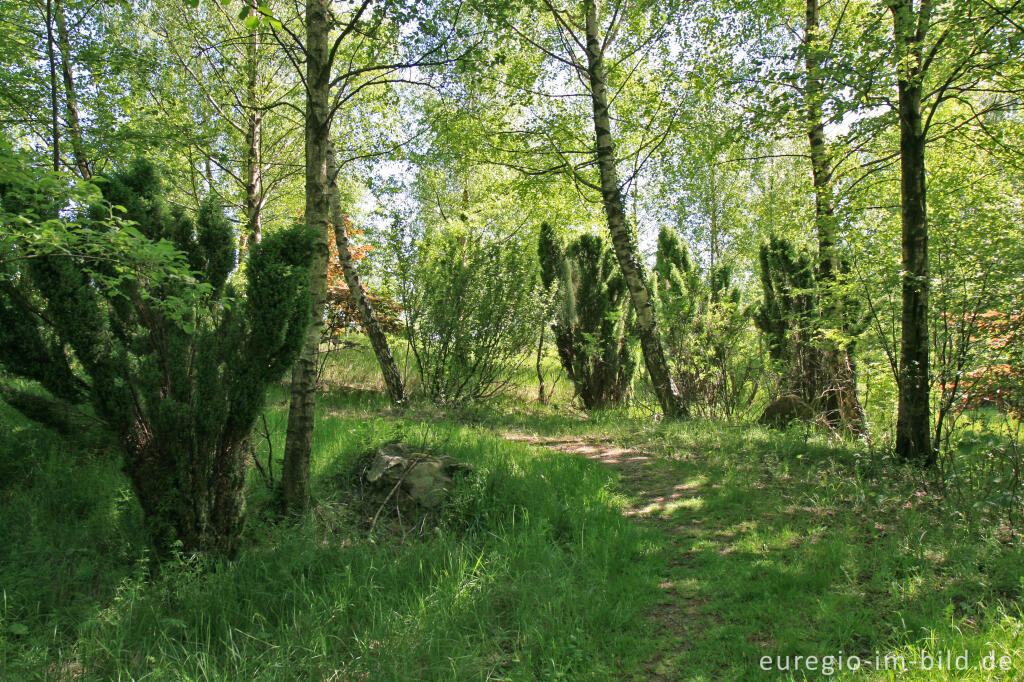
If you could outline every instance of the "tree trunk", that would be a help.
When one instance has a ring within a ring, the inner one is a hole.
[[[819,11],[819,0],[807,0],[805,36],[806,100],[808,131],[815,201],[815,223],[818,239],[818,267],[817,278],[820,294],[821,317],[823,330],[844,330],[843,306],[838,299],[837,282],[839,263],[837,247],[837,223],[834,213],[832,194],[832,169],[824,138],[823,103]],[[826,421],[833,428],[845,427],[857,434],[864,431],[864,414],[856,393],[856,377],[848,348],[826,333],[819,341],[821,345],[814,400],[821,404]]]
[[[628,289],[637,318],[637,327],[646,366],[665,418],[676,418],[684,415],[684,408],[670,374],[659,336],[651,297],[633,241],[627,227],[620,187],[618,183],[614,145],[611,134],[601,41],[599,39],[596,0],[584,0],[586,27],[586,48],[596,140],[596,150],[601,182],[602,199],[615,254]]]
[[[306,7],[306,96],[305,137],[305,221],[314,236],[314,255],[310,270],[310,291],[313,311],[306,341],[292,372],[282,480],[283,495],[286,508],[293,512],[302,512],[308,506],[310,485],[310,462],[313,430],[315,422],[315,397],[317,388],[318,360],[323,324],[323,308],[326,297],[329,227],[327,164],[330,122],[328,105],[330,76],[328,43],[329,23],[328,0],[308,0]]]
[[[88,180],[93,176],[84,148],[83,137],[79,116],[76,91],[73,74],[70,41],[67,26],[66,16],[62,0],[54,0],[54,10],[58,33],[58,46],[61,54],[62,72],[65,89],[65,97],[68,120],[68,126],[76,165],[83,179]]]
[[[925,142],[922,132],[921,109],[921,86],[900,82],[899,99],[901,130],[901,176],[902,268],[903,273],[898,417],[897,422],[896,449],[901,458],[930,466],[936,461],[930,440],[928,300],[929,287],[925,165]]]
[[[165,556],[176,550],[189,554],[199,553],[233,557],[237,550],[245,519],[245,489],[246,467],[243,447],[237,443],[218,446],[211,452],[203,451],[204,443],[174,442],[155,442],[151,440],[129,449],[124,468],[142,509],[146,527],[157,553]]]
[[[337,170],[334,157],[334,149],[332,144],[328,152],[329,202],[339,259],[346,283],[357,308],[361,324],[368,336],[382,373],[391,403],[397,407],[406,404],[407,398],[404,384],[390,349],[386,335],[362,285],[352,257],[347,232],[348,220],[342,211],[337,184]]]
[[[55,172],[60,170],[60,138],[59,111],[57,87],[56,60],[54,46],[54,39],[52,26],[53,18],[52,0],[47,0],[45,8],[45,14],[47,41],[47,53],[49,69],[51,112],[52,158],[53,169]]]
[[[896,452],[901,459],[932,467],[936,461],[936,454],[932,447],[930,433],[928,303],[929,283],[927,210],[926,206],[925,144],[922,116],[922,81],[920,48],[928,26],[927,3],[921,6],[920,15],[915,15],[909,0],[900,0],[892,4],[896,53],[900,59],[898,83],[898,101],[900,129],[902,254],[902,305]]]
[[[210,194],[214,194],[215,190],[215,184],[212,167],[212,163],[210,158],[208,155],[205,160],[205,175],[208,187],[206,191]]]
[[[260,155],[263,112],[259,105],[258,90],[259,26],[250,29],[249,41],[246,46],[247,71],[246,104],[249,111],[246,129],[245,170],[245,187],[244,208],[246,223],[245,231],[247,247],[262,240],[262,199],[260,190],[262,183],[262,160]],[[255,13],[254,1],[249,14]]]
[[[544,344],[545,330],[546,325],[542,323],[536,357],[536,372],[538,380],[538,402],[541,404],[547,404],[548,400],[545,391],[545,381],[542,369],[542,360]]]

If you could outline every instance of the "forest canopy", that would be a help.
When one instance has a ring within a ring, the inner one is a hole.
[[[431,462],[453,500],[434,514],[439,528],[477,529],[520,514],[517,495],[502,487],[522,468],[476,442],[465,467],[443,451],[469,428],[475,438],[553,434],[611,440],[608,424],[679,459],[693,433],[728,434],[742,484],[790,476],[771,443],[816,444],[842,481],[914,488],[905,494],[936,501],[935,513],[979,542],[1019,551],[1024,485],[1021,433],[1024,404],[1024,2],[1017,0],[701,0],[694,2],[635,0],[307,0],[7,0],[0,15],[0,407],[12,490],[36,500],[26,471],[67,447],[130,502],[139,545],[161,566],[193,560],[243,566],[264,534],[326,525],[334,501],[354,516],[336,524],[371,538],[390,522],[406,534],[398,492]],[[388,457],[413,456],[382,501],[366,502],[367,455],[390,439],[404,441]],[[410,446],[408,433],[437,422],[445,435]],[[575,522],[536,508],[555,537]],[[948,603],[1015,598],[1021,585]],[[102,670],[143,670],[94,652]],[[19,592],[18,620],[26,616],[35,585]],[[0,635],[23,629],[0,611]],[[979,540],[981,526],[1009,535]]]

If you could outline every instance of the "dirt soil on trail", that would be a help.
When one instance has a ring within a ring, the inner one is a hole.
[[[698,486],[681,483],[672,473],[665,462],[639,449],[621,447],[606,439],[593,439],[531,436],[514,433],[504,433],[506,439],[549,448],[561,452],[583,456],[601,463],[618,473],[621,491],[629,500],[623,514],[639,523],[655,528],[664,535],[667,568],[674,576],[665,575],[660,585],[662,596],[648,615],[652,634],[659,635],[665,640],[664,651],[645,665],[647,680],[671,680],[676,678],[665,659],[674,650],[684,649],[688,641],[700,632],[700,622],[706,622],[708,615],[699,613],[700,602],[678,578],[685,570],[692,538],[706,531],[696,513],[680,515],[678,511],[687,507],[687,501],[698,499]]]

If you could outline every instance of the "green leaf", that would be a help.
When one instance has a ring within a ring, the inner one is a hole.
[[[12,623],[7,626],[8,631],[12,634],[18,636],[23,636],[28,634],[29,629],[26,625],[19,623]]]

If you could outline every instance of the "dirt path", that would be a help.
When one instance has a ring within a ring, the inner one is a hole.
[[[703,619],[698,613],[699,600],[692,595],[692,586],[679,583],[678,574],[689,558],[688,539],[701,532],[701,521],[695,514],[686,514],[683,522],[675,512],[693,502],[699,502],[699,485],[681,482],[671,475],[666,463],[643,451],[633,448],[622,448],[605,439],[555,438],[504,433],[506,439],[549,448],[560,452],[581,455],[605,465],[619,474],[621,490],[630,499],[623,514],[639,523],[656,528],[664,535],[668,572],[677,575],[675,579],[666,574],[660,584],[662,596],[648,615],[653,634],[663,637],[668,644],[658,656],[645,664],[648,680],[670,680],[675,678],[666,660],[672,650],[681,648],[698,629],[698,623]]]

